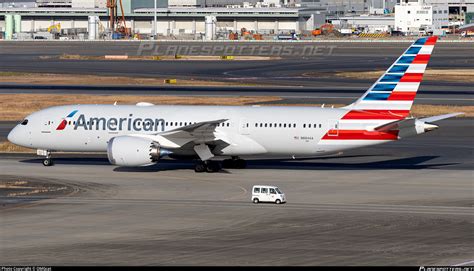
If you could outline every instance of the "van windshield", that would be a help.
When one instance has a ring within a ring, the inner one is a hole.
[[[282,192],[277,188],[274,189],[276,190],[278,194],[282,194]]]

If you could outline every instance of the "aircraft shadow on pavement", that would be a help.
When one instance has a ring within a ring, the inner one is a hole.
[[[252,160],[248,160],[248,169],[271,169],[276,170],[280,169],[291,170],[369,170],[392,169],[436,169],[441,167],[460,164],[458,163],[429,163],[440,156],[420,156],[382,160],[376,159],[376,157],[385,158],[387,156],[377,155],[353,155],[351,156],[340,156],[294,159],[296,160],[280,159]],[[115,167],[112,171],[121,172],[152,172],[185,169],[193,169],[194,165],[193,161],[180,161],[164,159],[155,165],[143,167]],[[70,158],[72,157],[64,158],[59,157],[54,159],[55,165],[106,165],[111,166],[106,158]],[[34,163],[41,164],[42,159],[28,159],[20,161],[23,163]],[[332,158],[335,161],[329,162]],[[223,173],[227,172],[224,168]],[[351,160],[350,162],[345,160]]]

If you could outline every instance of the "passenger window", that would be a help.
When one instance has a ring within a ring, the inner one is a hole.
[[[256,187],[255,189],[254,187],[254,193],[260,193],[260,188]]]
[[[282,126],[281,122],[279,125],[280,129]]]
[[[276,191],[272,188],[270,188],[270,193],[272,194],[276,194]]]
[[[296,124],[293,124],[293,128],[296,128]]]
[[[269,127],[272,128],[272,123],[271,124],[270,122]]]
[[[28,123],[28,119],[26,119],[22,121],[21,124],[22,125],[27,125]]]
[[[260,127],[263,127],[263,123],[260,123]]]
[[[265,123],[265,127],[267,127],[267,123]]]
[[[284,128],[286,128],[287,124],[286,126],[286,122],[284,125]]]
[[[323,127],[322,126],[322,124],[319,124],[319,128]]]
[[[303,128],[306,128],[306,124],[303,124]],[[310,128],[310,127],[309,126],[309,128]]]
[[[267,191],[267,188],[261,188],[261,193],[265,193],[266,195]]]

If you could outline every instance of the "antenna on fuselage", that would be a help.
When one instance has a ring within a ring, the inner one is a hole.
[[[115,107],[117,105],[117,101],[115,101],[114,104]]]

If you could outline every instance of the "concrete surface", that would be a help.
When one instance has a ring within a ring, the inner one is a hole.
[[[104,156],[64,156],[56,159],[56,166],[47,168],[41,165],[41,160],[29,155],[0,155],[0,177],[59,184],[74,188],[73,194],[48,199],[29,197],[20,198],[28,203],[11,208],[0,209],[0,263],[7,265],[237,265],[452,265],[474,261],[473,206],[473,119],[452,119],[440,122],[441,128],[428,134],[398,142],[347,152],[343,156],[291,161],[277,160],[250,161],[248,170],[227,170],[213,174],[195,174],[192,163],[166,160],[155,166],[136,169],[111,167]],[[263,204],[255,205],[250,202],[250,191],[253,184],[276,184],[287,194],[288,203],[283,205]]]

